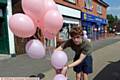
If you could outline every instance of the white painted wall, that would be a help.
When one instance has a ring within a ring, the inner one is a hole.
[[[58,9],[61,14],[64,15],[71,16],[69,17],[81,18],[81,11],[71,8],[61,5],[57,4]]]
[[[78,19],[70,18],[64,17],[63,23],[64,22],[65,23],[78,24],[80,23],[80,20]]]

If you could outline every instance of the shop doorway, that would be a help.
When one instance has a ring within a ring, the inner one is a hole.
[[[3,14],[3,16],[0,16],[0,54],[9,54],[9,48],[8,37],[7,28],[7,24],[5,15],[6,13],[6,9],[4,8],[5,9],[1,9]]]
[[[77,26],[80,24],[68,23],[64,23],[62,29],[60,31],[57,41],[57,46],[58,46],[64,42],[65,41],[71,38],[69,34],[70,31],[72,27]]]

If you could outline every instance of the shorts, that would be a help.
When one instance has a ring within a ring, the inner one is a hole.
[[[88,74],[93,72],[93,63],[92,56],[86,56],[86,58],[82,61],[83,62],[78,65],[74,67],[73,66],[73,70],[77,73],[84,72],[82,73],[87,73]]]

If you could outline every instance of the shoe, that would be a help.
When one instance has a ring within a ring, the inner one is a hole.
[[[42,79],[46,76],[42,73],[40,73],[36,76],[39,77],[41,79]]]
[[[28,77],[38,77],[35,75],[31,75]]]

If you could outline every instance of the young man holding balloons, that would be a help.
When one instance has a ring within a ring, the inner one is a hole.
[[[73,27],[70,32],[71,39],[70,39],[65,42],[60,46],[56,49],[54,50],[57,51],[62,50],[67,48],[70,47],[75,53],[75,55],[73,59],[73,63],[67,65],[63,67],[62,71],[60,72],[65,75],[66,75],[68,69],[73,67],[73,69],[76,73],[76,80],[88,80],[88,74],[91,73],[92,73],[92,58],[91,54],[92,52],[92,48],[91,44],[88,40],[84,40],[83,37],[83,33],[80,27],[76,26],[78,27]]]

